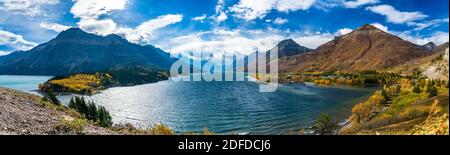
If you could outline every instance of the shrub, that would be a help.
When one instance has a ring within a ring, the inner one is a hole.
[[[369,120],[376,116],[376,114],[382,110],[383,106],[382,104],[385,102],[385,98],[381,95],[381,91],[378,91],[373,95],[366,101],[358,104],[353,107],[352,112],[352,117],[357,123],[361,123]]]
[[[149,133],[152,135],[175,135],[175,132],[167,126],[162,124],[156,124],[155,126],[149,129]]]
[[[59,124],[56,125],[55,128],[56,129],[61,131],[70,132],[72,131],[77,133],[80,134],[81,134],[87,124],[87,122],[86,120],[81,118],[77,118],[73,120],[64,119],[64,118],[60,120]]]
[[[205,127],[203,130],[203,135],[215,135],[215,133],[211,131],[207,128]]]

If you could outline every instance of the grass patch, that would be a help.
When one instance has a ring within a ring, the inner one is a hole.
[[[78,134],[82,134],[82,133],[84,129],[88,124],[88,122],[86,119],[78,118],[72,119],[74,118],[62,118],[58,124],[54,126],[54,128],[60,131],[67,132],[65,133],[74,132]]]
[[[109,127],[114,131],[122,134],[135,135],[174,135],[176,134],[171,128],[166,125],[161,124],[157,124],[150,128],[140,129],[139,129],[135,127],[131,124],[126,124],[122,125],[116,125],[112,127]]]

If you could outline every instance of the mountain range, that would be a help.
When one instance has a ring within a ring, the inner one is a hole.
[[[255,52],[241,60],[245,66],[256,67],[257,61],[277,62],[267,58],[271,51],[278,50],[279,71],[284,72],[332,71],[354,71],[375,70],[392,71],[401,73],[410,72],[417,68],[425,70],[423,66],[429,65],[431,60],[438,54],[442,55],[448,47],[448,43],[438,46],[431,42],[424,45],[417,45],[370,25],[366,24],[345,35],[339,36],[315,49],[310,49],[302,46],[291,39],[281,41],[273,48],[265,52]],[[150,65],[167,70],[177,59],[171,58],[170,54],[150,45],[144,46],[133,44],[115,34],[104,36],[99,36],[87,33],[77,28],[72,28],[62,32],[55,38],[28,51],[17,51],[5,56],[0,56],[0,74],[31,75],[64,75],[74,73],[104,71],[119,65],[135,64],[140,65]],[[266,60],[257,60],[256,55],[266,54]],[[248,71],[248,67],[236,66],[238,71]]]
[[[57,35],[57,37],[28,51],[17,51],[5,56],[0,56],[0,74],[15,75],[63,75],[84,72],[93,72],[107,70],[115,66],[120,65],[138,64],[143,65],[151,65],[161,69],[169,69],[172,64],[176,59],[170,57],[170,54],[163,51],[150,45],[144,46],[133,44],[124,39],[118,35],[112,34],[105,36],[99,36],[85,32],[78,28],[70,28]]]

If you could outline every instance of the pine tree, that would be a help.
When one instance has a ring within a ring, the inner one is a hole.
[[[89,100],[87,107],[87,113],[86,115],[87,119],[94,121],[94,122],[98,120],[97,107],[94,102],[90,101]]]
[[[327,114],[321,114],[316,121],[316,124],[312,127],[319,133],[317,134],[324,135],[328,135],[335,134],[336,130],[340,127],[334,122],[332,122],[330,116]]]
[[[75,109],[75,104],[76,104],[73,97],[70,99],[70,101],[68,107],[71,108]]]
[[[112,124],[112,118],[108,111],[107,111],[105,107],[101,106],[99,106],[98,110],[98,114],[100,126],[105,127],[110,127]]]
[[[109,127],[113,124],[111,115],[110,114],[106,109],[106,108],[102,106],[98,106],[92,101],[88,101],[87,104],[84,98],[85,97],[72,97],[69,103],[69,107],[74,109],[85,116],[87,119],[96,122],[98,122],[100,126],[105,127]]]
[[[61,102],[57,99],[56,95],[51,92],[47,92],[44,94],[43,101],[49,102],[55,105],[61,105]]]

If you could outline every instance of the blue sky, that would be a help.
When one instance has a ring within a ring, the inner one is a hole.
[[[215,53],[236,53],[247,54],[257,50],[262,51],[270,49],[278,42],[284,39],[291,38],[306,47],[313,48],[331,40],[336,36],[343,35],[366,23],[371,24],[411,42],[419,44],[424,44],[430,41],[440,44],[448,41],[448,25],[449,0],[72,0],[0,0],[0,56],[18,50],[27,50],[53,38],[60,32],[71,27],[79,27],[87,32],[103,35],[114,33],[122,36],[131,42],[144,45],[151,44],[173,53],[183,53],[191,51],[205,51]]]

